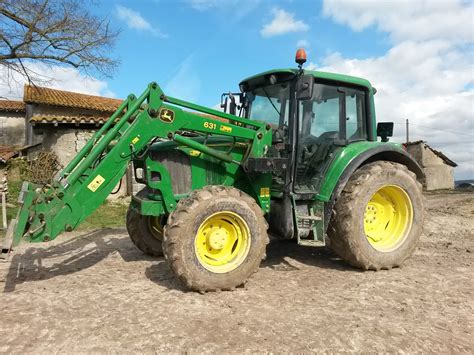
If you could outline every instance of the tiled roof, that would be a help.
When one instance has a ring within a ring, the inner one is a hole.
[[[434,149],[427,144],[426,145],[427,149],[428,148],[436,155],[441,159],[445,162],[444,163],[448,165],[453,167],[457,167],[457,163],[456,163],[450,159],[443,153],[440,151]]]
[[[1,163],[5,163],[10,159],[14,157],[18,154],[19,150],[18,151],[15,147],[7,146],[0,145],[0,161]]]
[[[24,85],[24,95],[23,99],[25,103],[31,103],[44,104],[56,106],[75,108],[79,108],[95,110],[105,112],[115,112],[122,102],[122,100],[97,96],[83,94],[72,92],[53,89],[28,85]]]
[[[25,112],[25,103],[21,101],[9,100],[0,100],[0,112]]]
[[[444,161],[444,163],[448,165],[453,167],[457,167],[458,166],[455,162],[448,158],[445,154],[440,151],[436,150],[430,146],[425,142],[422,140],[417,141],[404,143],[405,146],[417,145],[419,144],[423,145],[426,149],[429,149],[437,156]]]
[[[101,115],[56,115],[39,114],[31,116],[30,120],[32,124],[68,124],[91,124],[100,125],[104,123],[111,116],[107,114]]]
[[[76,124],[74,125],[83,124],[88,124],[101,125],[105,123],[109,118],[112,114],[104,113],[105,114],[89,115],[68,115],[46,114],[36,114],[31,117],[29,121],[33,124]],[[198,115],[206,118],[210,118],[225,122],[228,122],[228,120],[215,116],[197,112],[193,112]]]

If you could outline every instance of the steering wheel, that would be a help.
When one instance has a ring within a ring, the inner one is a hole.
[[[339,133],[338,131],[327,131],[329,132],[325,132],[319,136],[316,140],[317,143],[319,144],[326,141],[331,139],[335,139],[338,137]]]
[[[318,137],[313,137],[315,136],[310,135],[304,139],[303,146],[303,152],[302,159],[304,160],[309,159],[310,165],[312,164],[316,156],[319,149],[324,143],[328,143],[329,141],[337,138],[340,132],[337,131],[329,131],[325,132]],[[309,158],[303,158],[307,156]]]

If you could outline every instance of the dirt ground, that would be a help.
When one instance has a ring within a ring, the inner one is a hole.
[[[402,268],[389,271],[363,272],[350,268],[325,249],[305,248],[286,242],[274,241],[268,246],[267,259],[245,287],[232,292],[200,294],[186,291],[174,278],[164,260],[146,257],[133,247],[124,229],[99,230],[66,235],[49,244],[22,245],[9,263],[0,263],[0,352],[11,353],[52,352],[211,352],[215,353],[248,352],[390,352],[472,353],[474,346],[474,194],[438,194],[427,196],[428,214],[423,235],[418,249]]]

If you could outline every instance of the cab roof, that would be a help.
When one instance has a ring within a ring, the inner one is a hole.
[[[250,89],[260,86],[268,84],[268,80],[267,80],[270,75],[276,75],[280,80],[291,79],[299,73],[299,69],[291,68],[285,69],[276,69],[264,72],[247,78],[241,81],[238,85],[243,85],[248,87]],[[347,75],[325,72],[320,71],[304,70],[304,74],[310,74],[317,78],[325,80],[346,83],[354,85],[361,86],[371,89],[372,88],[371,84],[368,80],[361,78]]]

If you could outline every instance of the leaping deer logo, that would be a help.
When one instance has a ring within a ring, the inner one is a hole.
[[[166,109],[161,109],[159,117],[161,121],[168,123],[172,123],[174,120],[174,113],[172,110]]]

